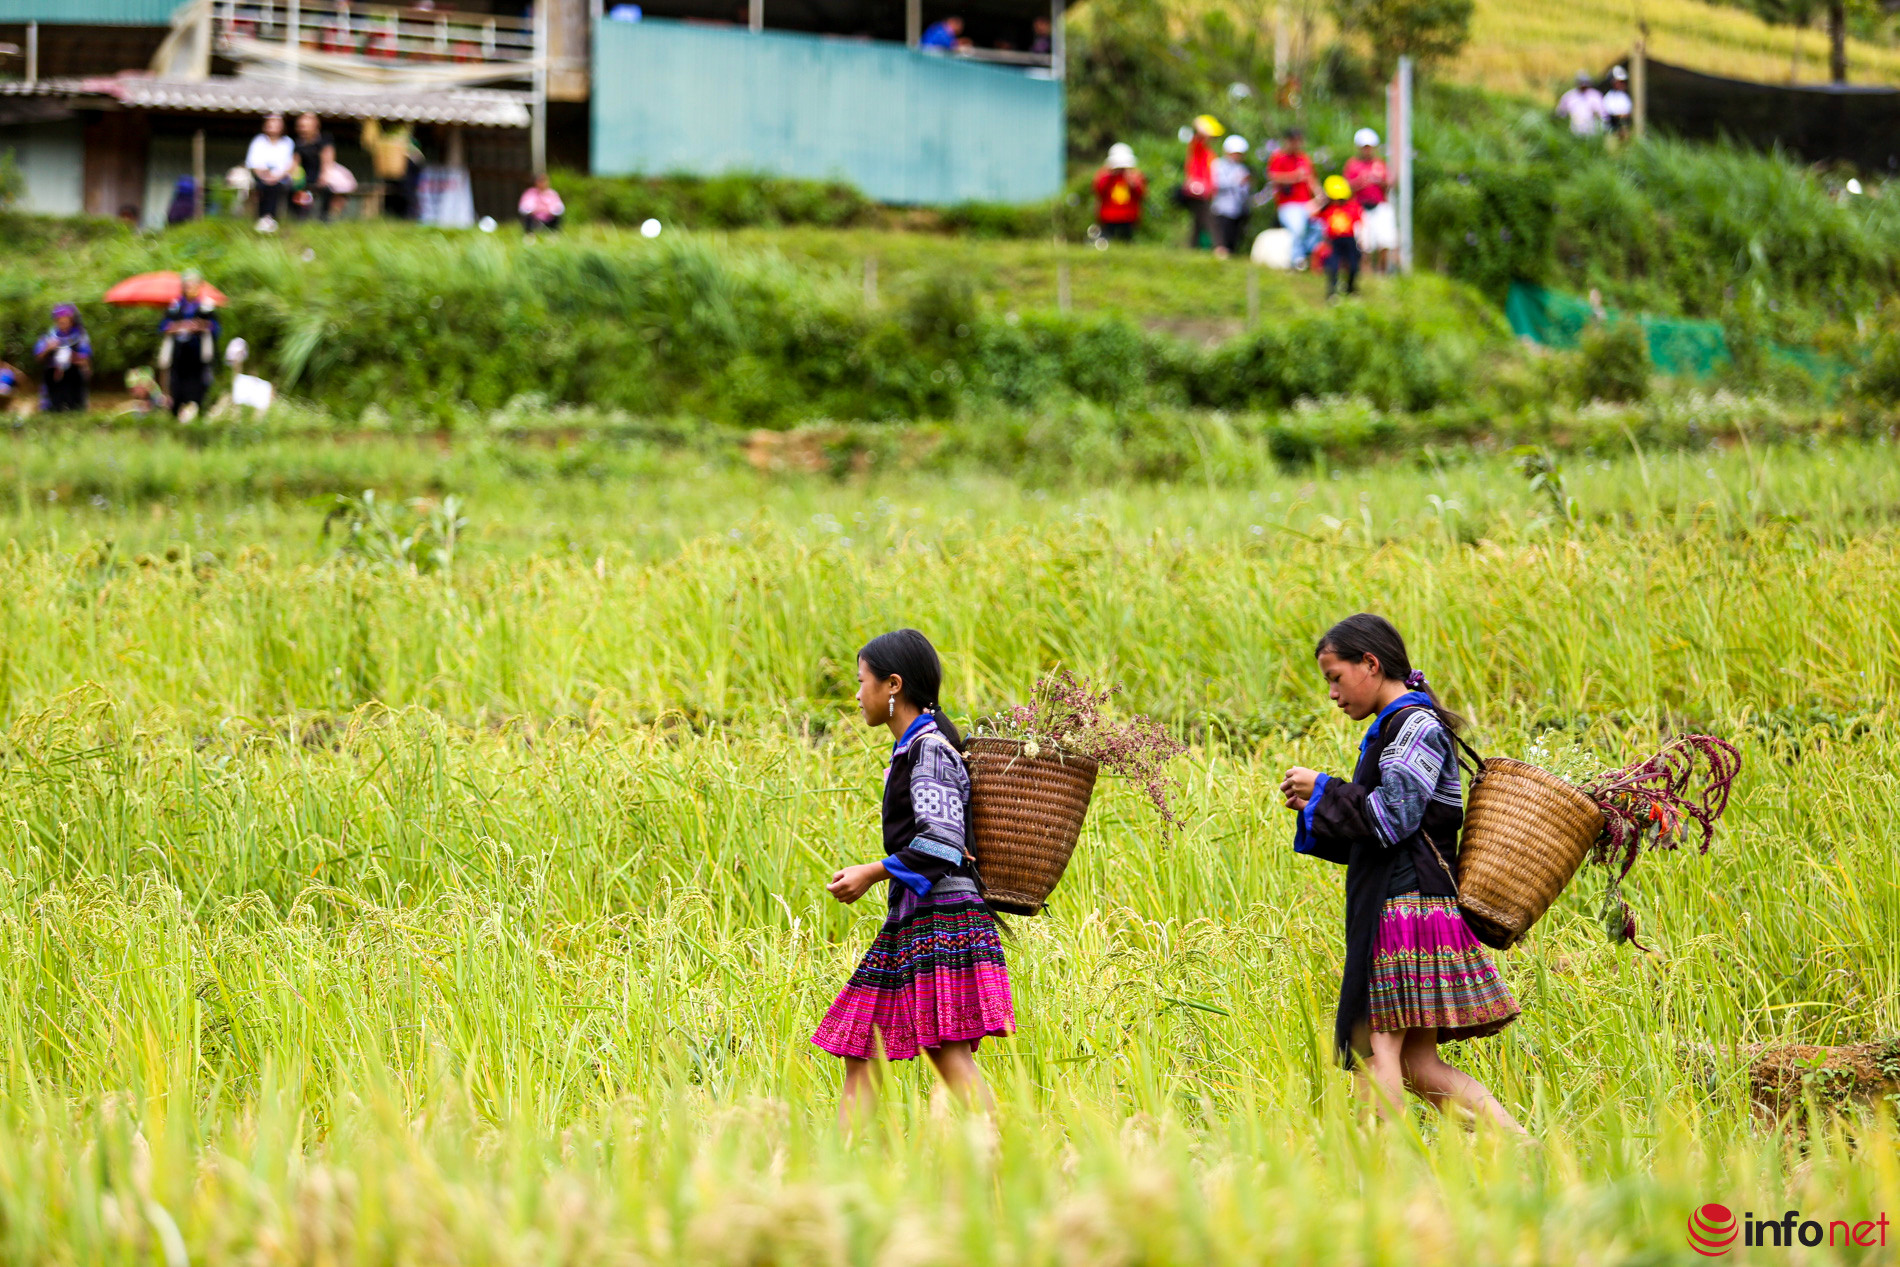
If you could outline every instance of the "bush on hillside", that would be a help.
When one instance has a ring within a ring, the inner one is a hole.
[[[1649,394],[1651,369],[1647,339],[1642,327],[1637,321],[1626,319],[1608,322],[1593,322],[1579,337],[1577,367],[1577,396],[1582,401],[1599,400],[1622,403],[1642,400]]]
[[[1425,260],[1440,271],[1473,285],[1501,305],[1513,280],[1541,281],[1551,269],[1552,192],[1557,183],[1556,170],[1548,166],[1495,162],[1470,162],[1453,169],[1421,162],[1415,223],[1416,240]]]
[[[965,279],[948,271],[912,289],[903,304],[868,311],[857,287],[818,285],[773,254],[725,250],[690,236],[607,246],[560,238],[535,245],[480,235],[340,231],[327,236],[313,261],[288,242],[206,231],[197,258],[232,297],[226,324],[250,340],[257,365],[286,391],[351,416],[369,412],[447,418],[468,407],[492,411],[530,393],[547,403],[778,427],[813,418],[888,419],[944,417],[990,402],[1028,408],[1079,398],[1121,409],[1194,402],[1239,409],[1281,408],[1301,399],[1354,394],[1390,410],[1415,410],[1476,397],[1486,353],[1507,348],[1493,313],[1453,288],[1424,279],[1394,289],[1387,306],[1345,305],[1255,333],[1209,352],[1116,317],[1034,313],[1013,317],[983,310]],[[120,314],[92,305],[102,382],[149,358],[156,334],[149,309]],[[0,340],[19,357],[63,284],[16,274],[0,286]],[[180,262],[174,247],[151,239],[131,239],[90,264],[116,276]]]
[[[553,177],[573,220],[635,227],[651,217],[670,227],[697,229],[726,229],[761,226],[798,225],[841,227],[865,222],[873,216],[877,206],[853,185],[840,181],[814,181],[750,173],[732,173],[714,176],[593,176],[564,170]]]

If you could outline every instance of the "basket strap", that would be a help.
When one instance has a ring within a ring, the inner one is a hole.
[[[1434,839],[1421,827],[1420,834],[1431,848],[1454,887],[1454,896],[1461,904],[1462,900],[1461,887],[1459,883],[1457,871],[1447,860]]]
[[[1471,744],[1455,732],[1451,732],[1453,740],[1461,751],[1454,754],[1459,764],[1471,775],[1473,784],[1482,780],[1484,773],[1484,759]]]
[[[1453,755],[1459,766],[1469,774],[1474,784],[1483,778],[1484,759],[1473,746],[1449,727],[1443,727],[1456,744]],[[1438,711],[1425,705],[1413,704],[1400,711],[1405,712],[1415,708],[1427,708],[1436,716]]]

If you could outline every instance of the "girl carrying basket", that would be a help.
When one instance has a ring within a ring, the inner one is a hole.
[[[908,628],[875,637],[859,652],[857,702],[867,725],[888,727],[896,742],[885,774],[882,810],[884,859],[844,868],[835,874],[826,890],[843,903],[853,903],[877,883],[890,880],[888,915],[874,941],[811,1040],[846,1063],[839,1117],[846,1128],[876,1106],[872,1061],[880,1054],[891,1060],[911,1059],[924,1050],[954,1097],[992,1104],[973,1057],[982,1037],[1008,1035],[1015,1029],[1010,988],[996,925],[978,890],[964,827],[971,784],[961,753],[963,739],[939,706],[942,671],[937,653],[923,634]]]
[[[1351,782],[1304,768],[1290,768],[1281,786],[1288,807],[1299,813],[1294,849],[1346,866],[1346,956],[1335,1028],[1335,1048],[1347,1069],[1366,1056],[1382,1113],[1401,1104],[1403,1086],[1444,1110],[1449,1104],[1521,1134],[1524,1130],[1483,1084],[1439,1059],[1437,1043],[1494,1034],[1515,1019],[1519,1007],[1460,914],[1452,866],[1463,818],[1463,799],[1453,737],[1464,721],[1441,706],[1422,673],[1412,669],[1401,634],[1383,617],[1361,613],[1339,622],[1320,639],[1315,653],[1333,702],[1353,720],[1372,718]]]

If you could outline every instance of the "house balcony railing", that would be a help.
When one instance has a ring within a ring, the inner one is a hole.
[[[530,76],[538,59],[537,32],[533,19],[438,9],[426,6],[404,7],[351,3],[347,0],[210,0],[216,51],[241,60],[264,59],[390,67],[464,67],[471,78],[491,69],[494,78]]]

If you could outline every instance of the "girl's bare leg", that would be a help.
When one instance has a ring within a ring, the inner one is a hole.
[[[861,1123],[868,1122],[875,1111],[877,1098],[876,1078],[872,1062],[862,1058],[844,1057],[845,1077],[838,1115],[840,1129],[848,1135]]]
[[[973,1043],[968,1042],[953,1042],[924,1050],[953,1098],[963,1106],[978,1105],[986,1112],[994,1114],[996,1104],[974,1059]]]
[[[1406,1031],[1369,1033],[1371,1052],[1370,1058],[1362,1061],[1361,1092],[1372,1101],[1380,1119],[1384,1120],[1402,1113],[1404,1084],[1402,1052]]]
[[[1404,1031],[1400,1054],[1405,1083],[1416,1093],[1444,1112],[1454,1107],[1476,1119],[1483,1119],[1520,1136],[1529,1134],[1486,1087],[1474,1077],[1444,1062],[1437,1053],[1437,1032],[1431,1028]]]

